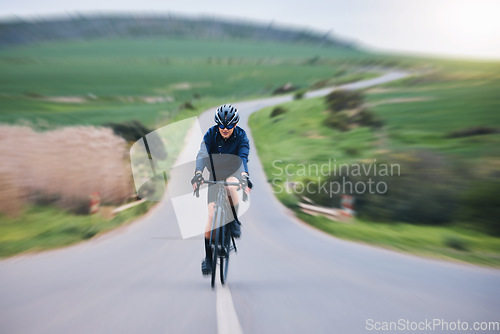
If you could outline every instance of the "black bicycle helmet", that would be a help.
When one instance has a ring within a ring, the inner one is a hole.
[[[227,126],[234,125],[239,121],[239,117],[238,110],[230,104],[226,104],[219,107],[216,112],[215,115],[214,119],[217,124]]]

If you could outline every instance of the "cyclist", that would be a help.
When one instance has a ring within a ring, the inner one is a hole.
[[[210,180],[225,180],[228,182],[238,182],[248,195],[252,186],[249,176],[247,164],[249,151],[249,141],[245,131],[241,128],[236,126],[239,120],[238,110],[230,104],[226,104],[221,106],[216,110],[214,119],[216,124],[210,128],[205,134],[196,158],[196,165],[195,174],[191,182],[195,191],[196,191],[204,181],[202,173],[206,166],[210,174]],[[211,186],[208,190],[208,219],[205,231],[205,240],[204,238],[206,258],[202,263],[202,271],[203,275],[210,275],[212,266],[212,251],[210,247],[210,232],[215,209],[215,202],[217,194],[215,193],[216,187]],[[237,186],[227,186],[228,194],[232,212],[237,214],[238,206]],[[234,214],[235,219],[228,224],[232,234],[235,238],[239,238],[241,234],[240,222]]]

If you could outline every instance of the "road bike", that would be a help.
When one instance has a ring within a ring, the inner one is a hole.
[[[231,206],[231,198],[228,196],[226,186],[240,186],[240,183],[234,182],[205,180],[203,182],[216,187],[216,194],[215,209],[210,232],[210,246],[212,250],[212,262],[211,283],[211,287],[214,288],[217,266],[218,264],[220,271],[220,282],[224,285],[227,280],[229,261],[229,256],[232,251],[237,252],[236,244],[230,228],[227,224],[232,220],[230,215],[231,209],[237,224],[240,224],[236,216],[236,212]],[[247,200],[247,195],[244,190],[243,195],[244,202]]]

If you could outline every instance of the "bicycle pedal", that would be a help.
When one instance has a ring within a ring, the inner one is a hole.
[[[227,257],[227,253],[228,253],[225,247],[223,247],[220,245],[219,244],[218,253],[219,257],[223,257],[225,258]]]

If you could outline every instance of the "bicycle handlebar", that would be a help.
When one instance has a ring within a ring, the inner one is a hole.
[[[224,180],[222,181],[203,180],[203,183],[212,184],[222,184],[225,186],[239,186],[242,185],[238,182],[228,182]],[[199,197],[199,190],[201,185],[200,185],[193,191],[193,195],[196,195],[196,197]],[[248,195],[245,191],[245,189],[243,189],[243,200],[245,203],[248,199]]]
[[[204,180],[203,183],[214,184],[224,184],[226,186],[240,186],[240,184],[239,182],[235,182],[219,181]]]

